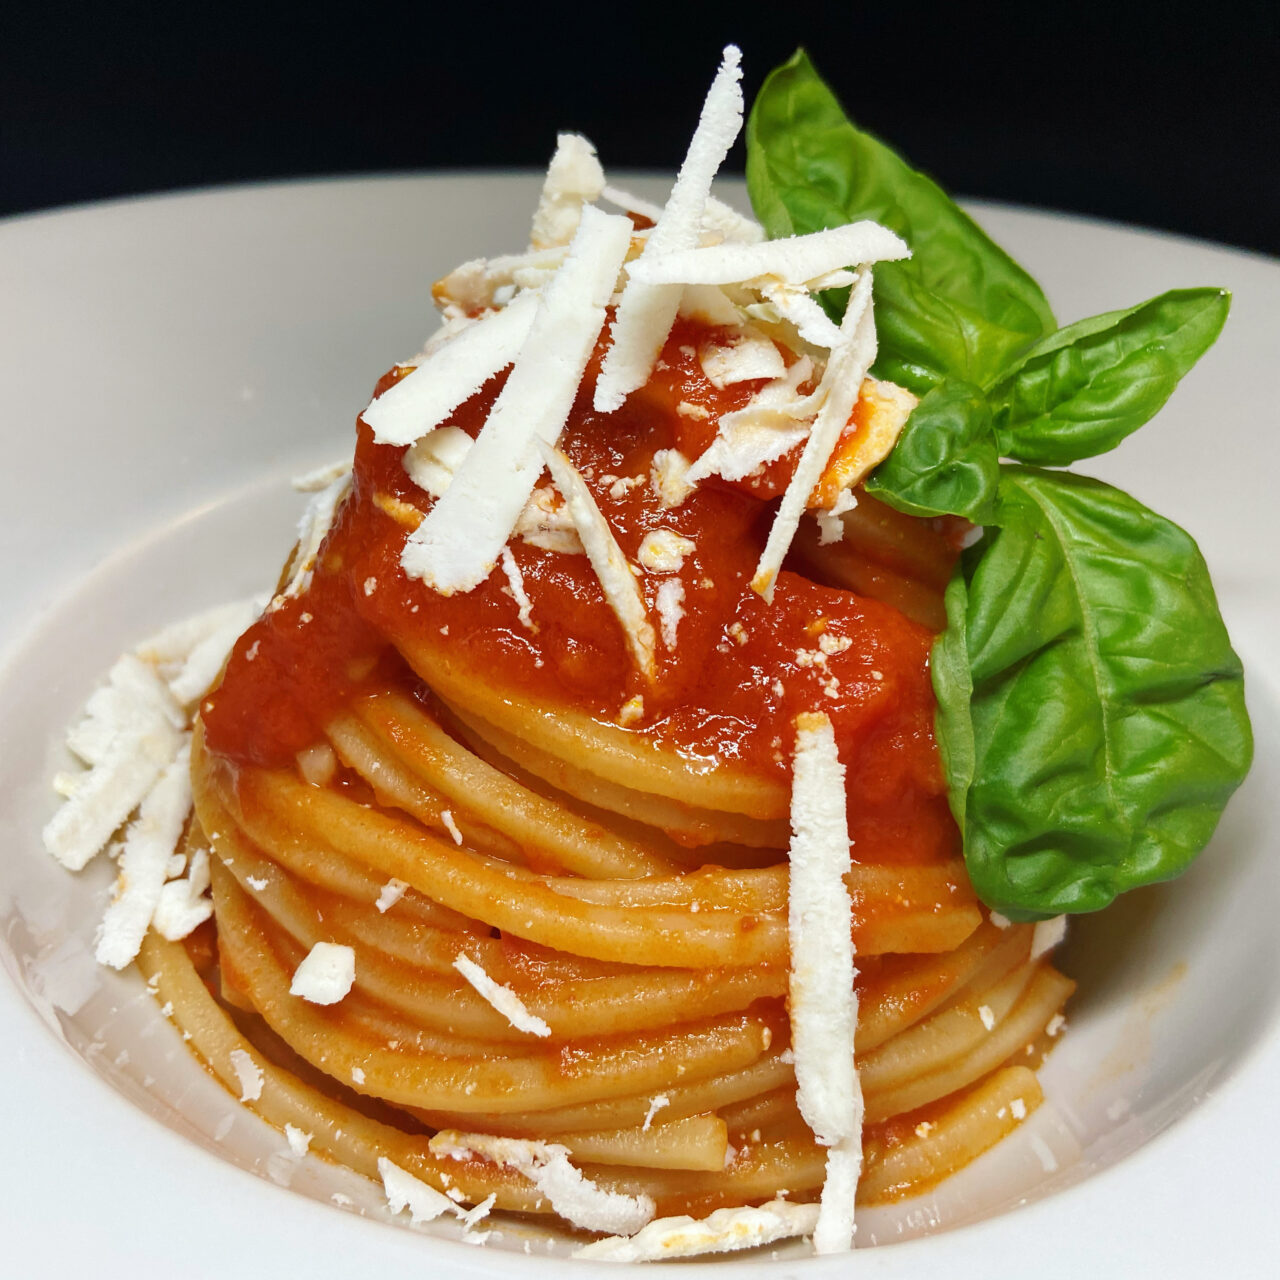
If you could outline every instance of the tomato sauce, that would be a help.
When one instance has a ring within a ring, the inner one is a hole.
[[[851,835],[876,849],[876,861],[936,860],[958,852],[933,736],[934,702],[927,671],[932,634],[885,604],[822,585],[784,569],[768,605],[749,587],[781,491],[797,459],[794,453],[747,482],[704,481],[677,508],[663,509],[649,477],[656,452],[677,448],[693,459],[712,443],[716,415],[743,406],[762,384],[757,381],[716,389],[695,358],[707,328],[682,320],[672,330],[650,383],[614,414],[598,415],[590,405],[600,353],[589,368],[559,444],[583,475],[624,554],[634,565],[646,533],[670,529],[695,544],[677,573],[685,596],[674,647],[657,645],[657,678],[652,683],[636,670],[625,636],[585,555],[549,551],[513,537],[510,546],[531,604],[536,631],[525,627],[501,566],[472,592],[445,597],[405,575],[398,560],[413,519],[433,501],[403,470],[404,448],[379,445],[359,422],[352,492],[321,551],[309,589],[267,611],[237,644],[220,687],[201,706],[209,748],[233,760],[280,767],[317,739],[328,720],[361,691],[397,683],[414,690],[417,681],[386,636],[431,627],[463,661],[492,684],[617,725],[623,703],[640,694],[645,710],[628,731],[674,748],[732,762],[764,777],[789,778],[795,714],[818,709],[830,716],[849,778]],[[477,435],[506,378],[500,374],[454,413],[448,424]],[[637,578],[657,628],[656,591],[667,575],[647,573]],[[397,368],[380,380],[379,393],[407,371]]]

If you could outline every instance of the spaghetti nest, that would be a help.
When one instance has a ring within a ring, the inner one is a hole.
[[[555,700],[510,657],[517,629],[494,624],[492,609],[516,610],[492,583],[459,602],[429,598],[403,580],[380,600],[365,584],[393,579],[392,555],[404,538],[379,449],[362,438],[354,488],[320,558],[311,592],[267,614],[241,641],[196,730],[192,766],[196,815],[188,840],[212,847],[215,925],[180,945],[149,936],[140,960],[209,1068],[236,1089],[238,1049],[264,1070],[262,1093],[248,1104],[274,1125],[305,1129],[314,1149],[373,1178],[384,1156],[433,1187],[514,1212],[549,1213],[548,1199],[516,1166],[431,1143],[442,1130],[556,1144],[602,1190],[651,1198],[661,1216],[818,1195],[825,1157],[797,1109],[787,1007],[787,762],[774,759],[766,716],[753,732],[759,751],[734,758],[688,741],[689,706],[634,728],[616,723],[583,692]],[[856,1054],[867,1109],[860,1204],[921,1192],[998,1141],[1042,1098],[1034,1073],[1042,1036],[1073,985],[1032,952],[1031,926],[998,927],[975,901],[932,767],[877,770],[870,762],[907,747],[933,762],[922,627],[923,640],[890,703],[911,713],[842,720],[854,849],[847,875],[859,972]],[[301,730],[277,706],[256,702],[249,659],[278,665],[280,636],[300,637],[333,603],[356,616],[345,642],[319,646],[339,691],[311,699],[321,725]],[[869,499],[840,553],[924,599],[946,575],[945,548],[921,521],[899,536],[868,515]],[[341,1002],[321,1007],[290,992],[294,970],[320,941],[354,950],[355,986]],[[820,591],[829,635],[898,610],[784,573],[777,603]],[[702,720],[716,721],[711,664],[767,660],[747,642],[723,651],[724,613],[702,644]],[[515,1026],[458,971],[459,956],[513,994],[546,1035]],[[540,672],[557,650],[549,627],[527,644]],[[542,553],[527,562],[526,582],[536,607],[553,580],[536,576]],[[825,680],[852,646],[831,645]],[[502,630],[506,661],[480,643]],[[700,631],[690,627],[686,661],[698,661]],[[645,532],[616,515],[621,541]]]

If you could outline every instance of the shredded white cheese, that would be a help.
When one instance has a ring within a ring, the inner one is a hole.
[[[406,882],[397,878],[392,878],[383,886],[375,903],[376,909],[383,914],[402,898],[409,886]]]
[[[678,284],[646,284],[634,276],[634,268],[648,256],[693,248],[697,244],[712,180],[740,131],[743,115],[740,51],[732,45],[725,48],[720,67],[708,93],[686,156],[668,199],[647,240],[640,258],[633,263],[611,329],[611,340],[594,393],[594,408],[601,413],[618,409],[630,393],[645,385],[678,311],[682,290]]]
[[[292,488],[298,493],[315,493],[325,488],[331,483],[351,470],[350,458],[343,458],[293,477],[290,482]]]
[[[454,960],[454,967],[486,1002],[504,1017],[517,1030],[541,1037],[551,1036],[551,1029],[545,1021],[528,1010],[516,993],[509,988],[493,980],[481,966],[464,953],[460,953]]]
[[[450,415],[488,381],[514,361],[529,334],[539,303],[534,293],[518,294],[510,304],[468,325],[370,403],[361,415],[379,444],[410,445],[447,420]]]
[[[634,1197],[606,1190],[589,1181],[568,1159],[569,1150],[560,1144],[443,1130],[430,1139],[429,1146],[433,1154],[461,1160],[479,1157],[514,1168],[531,1181],[547,1199],[556,1213],[581,1229],[624,1235],[633,1234],[652,1219],[655,1209],[654,1201],[645,1194]]]
[[[84,721],[69,734],[68,746],[92,766],[43,830],[45,849],[70,870],[79,870],[106,846],[111,837],[144,798],[181,749],[185,738],[179,728],[186,718],[153,668],[128,654],[115,664],[108,676],[108,685],[90,698]]]
[[[519,622],[526,629],[534,632],[538,629],[531,616],[532,605],[525,588],[522,574],[509,545],[502,547],[501,563],[513,599],[517,605]]]
[[[857,505],[857,499],[851,490],[846,489],[841,491],[836,500],[829,510],[820,509],[815,513],[819,529],[819,545],[828,545],[842,540],[845,533],[845,524],[840,518],[845,512],[853,510]]]
[[[571,133],[558,134],[556,150],[549,164],[531,230],[531,247],[539,249],[568,244],[577,230],[584,204],[594,203],[605,190],[605,176],[593,146],[585,137]]]
[[[692,487],[713,474],[735,482],[754,475],[764,466],[780,458],[805,439],[810,429],[806,420],[816,413],[821,403],[818,394],[800,397],[799,388],[813,376],[813,363],[808,357],[801,357],[783,375],[762,387],[742,409],[720,415],[716,439],[689,467],[684,476],[684,483]]]
[[[457,1206],[440,1192],[409,1173],[384,1156],[377,1160],[377,1168],[382,1181],[389,1209],[394,1215],[408,1209],[412,1224],[432,1221],[447,1212],[457,1213]]]
[[[775,1200],[761,1206],[718,1209],[701,1221],[684,1215],[655,1220],[630,1237],[615,1236],[584,1245],[573,1253],[574,1258],[614,1262],[658,1261],[752,1248],[813,1232],[819,1211],[818,1206]]]
[[[341,1001],[350,991],[354,983],[355,969],[355,953],[351,946],[318,941],[299,965],[292,978],[290,993],[315,1004],[328,1005]]]
[[[139,658],[155,667],[160,675],[167,680],[170,691],[178,703],[188,708],[207,692],[220,670],[235,642],[257,617],[265,600],[254,598],[216,607],[188,620],[170,626],[141,644],[135,652]]]
[[[850,1249],[854,1223],[854,1197],[861,1159],[862,1097],[853,1056],[858,1007],[853,985],[856,976],[851,930],[852,904],[844,878],[850,863],[844,766],[840,763],[831,721],[822,713],[806,713],[797,717],[791,814],[792,836],[789,852],[789,927],[790,953],[789,1004],[797,1086],[797,1105],[819,1144],[831,1148],[815,1237],[816,1252],[833,1252]]]
[[[832,353],[817,394],[824,397],[797,468],[785,492],[752,581],[751,587],[771,603],[776,577],[792,541],[810,495],[824,471],[842,431],[849,421],[863,380],[876,356],[876,341],[871,296],[872,277],[869,269],[863,268],[853,288],[842,325],[842,343]]]
[[[1056,948],[1065,938],[1068,920],[1064,914],[1053,918],[1037,922],[1034,926],[1031,949],[1031,959],[1035,960]]]
[[[565,500],[566,506],[608,603],[619,620],[639,671],[651,678],[655,673],[655,634],[647,616],[644,599],[629,565],[583,479],[566,455],[544,445],[543,454],[555,482]]]
[[[658,1094],[651,1098],[642,1127],[642,1132],[647,1132],[651,1128],[653,1120],[658,1111],[670,1105],[670,1098],[665,1094]]]
[[[826,282],[821,278],[842,267],[910,257],[908,245],[889,229],[865,219],[828,230],[752,244],[729,244],[668,250],[656,248],[652,242],[644,254],[628,268],[631,279],[655,286],[678,284],[720,285],[764,280],[793,285]]]
[[[284,1131],[291,1155],[298,1159],[305,1156],[314,1135],[289,1123],[285,1123]]]
[[[584,554],[584,550],[576,529],[559,493],[549,484],[540,484],[534,490],[516,523],[514,534],[527,543],[545,550],[563,554]]]
[[[678,313],[681,317],[694,319],[715,327],[737,328],[742,326],[746,317],[743,310],[718,286],[685,286],[682,290]]]
[[[625,217],[606,215],[588,205],[563,266],[541,296],[533,324],[504,387],[476,441],[448,489],[407,540],[400,560],[408,576],[421,579],[443,594],[471,590],[489,575],[531,494],[544,464],[537,445],[554,443],[561,432],[604,321],[605,309],[630,240],[630,223]]]
[[[310,584],[318,553],[331,527],[338,508],[350,486],[350,473],[335,478],[327,487],[316,494],[307,505],[299,521],[298,544],[293,560],[289,582],[280,594],[283,599],[294,598],[304,593]]]
[[[678,449],[664,449],[655,452],[651,467],[650,482],[663,507],[668,508],[679,506],[692,490],[694,486],[686,480],[691,463]]]
[[[186,742],[141,803],[137,817],[126,832],[113,899],[104,916],[96,952],[97,962],[120,970],[135,960],[158,904],[172,858],[191,807],[190,746]]]
[[[795,286],[771,279],[756,283],[764,303],[747,309],[750,313],[763,319],[771,311],[778,319],[791,323],[800,339],[815,346],[829,350],[839,344],[840,329],[809,290],[802,286]]]
[[[463,835],[450,809],[446,808],[440,811],[441,821],[456,846],[463,845]]]
[[[695,548],[694,542],[673,530],[663,528],[650,531],[642,540],[637,553],[637,558],[642,567],[653,573],[676,573],[682,568],[685,559]]]
[[[606,183],[602,190],[601,197],[616,207],[628,213],[633,213],[656,223],[662,214],[662,207],[652,202],[610,184]]]
[[[705,376],[718,390],[745,381],[764,379],[771,381],[785,376],[787,371],[781,352],[771,338],[757,330],[748,327],[731,336],[727,342],[707,342],[699,349],[699,362]]]
[[[431,430],[407,450],[402,459],[403,468],[414,484],[434,498],[439,498],[446,491],[473,444],[472,439],[461,428],[445,426]]]
[[[213,914],[213,903],[207,892],[210,885],[209,852],[201,847],[192,854],[190,866],[185,877],[170,880],[163,886],[152,918],[152,926],[165,940],[176,941],[186,937]]]
[[[249,1053],[241,1048],[230,1051],[229,1058],[241,1089],[240,1102],[256,1101],[261,1098],[264,1082],[263,1070]]]
[[[664,645],[669,652],[676,649],[678,626],[684,615],[685,590],[682,580],[672,577],[661,582],[658,588],[656,606],[660,621],[661,633]]]

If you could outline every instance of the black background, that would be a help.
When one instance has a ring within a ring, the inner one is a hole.
[[[543,166],[560,127],[587,133],[608,169],[677,167],[723,43],[733,39],[744,49],[748,100],[767,71],[803,42],[856,119],[957,192],[1133,222],[1280,253],[1280,115],[1275,88],[1280,40],[1272,4],[1029,3],[1021,6],[775,3],[765,11],[742,6],[410,4],[394,8],[263,5],[245,11],[194,4],[39,5],[11,0],[0,11],[0,215],[181,187],[327,173]],[[727,167],[741,169],[740,146]]]

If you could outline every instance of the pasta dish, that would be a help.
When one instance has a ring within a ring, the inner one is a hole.
[[[386,372],[358,421],[353,462],[305,479],[312,498],[271,599],[179,624],[120,661],[69,743],[84,765],[45,834],[50,850],[73,868],[117,840],[120,878],[98,950],[105,964],[136,964],[201,1062],[288,1141],[384,1183],[389,1203],[420,1221],[451,1214],[481,1239],[489,1212],[555,1216],[591,1257],[664,1258],[809,1235],[820,1253],[852,1247],[856,1205],[893,1202],[925,1191],[1012,1133],[1043,1100],[1035,1070],[1058,1034],[1073,983],[1051,963],[1066,912],[1102,903],[1045,896],[1043,909],[989,894],[974,857],[981,778],[957,812],[957,758],[936,690],[955,604],[980,529],[999,522],[877,481],[909,461],[910,430],[938,393],[896,374],[881,272],[929,251],[871,217],[775,238],[709,193],[743,117],[736,50],[727,51],[670,200],[658,207],[609,186],[589,142],[561,136],[524,252],[463,264],[434,287],[444,324],[419,356]]]

